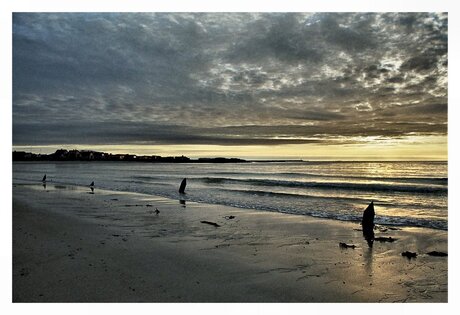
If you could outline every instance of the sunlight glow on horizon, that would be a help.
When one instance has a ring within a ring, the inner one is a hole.
[[[69,150],[75,149],[80,150],[86,150],[101,151],[114,154],[154,155],[167,156],[179,156],[184,155],[191,158],[210,157],[221,157],[251,159],[292,159],[315,160],[433,160],[447,160],[448,153],[447,136],[409,136],[409,137],[394,139],[390,138],[382,139],[367,137],[352,140],[359,142],[350,144],[338,144],[334,145],[314,144],[266,145],[233,146],[211,145],[163,145],[131,144],[107,145],[54,145],[32,146],[13,146],[13,150],[47,154],[52,153],[61,148]]]

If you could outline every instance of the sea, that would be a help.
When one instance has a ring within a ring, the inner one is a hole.
[[[95,193],[99,189],[133,192],[161,196],[185,202],[190,201],[202,203],[226,205],[246,209],[254,209],[348,221],[360,221],[363,211],[372,200],[376,211],[375,223],[385,225],[421,227],[448,230],[448,162],[341,162],[309,162],[305,161],[285,162],[260,162],[221,164],[205,163],[183,163],[101,162],[75,162],[13,162],[13,184],[40,184],[45,173],[49,184],[61,184],[86,186],[95,181]],[[183,178],[187,178],[186,194],[179,194],[178,189]]]

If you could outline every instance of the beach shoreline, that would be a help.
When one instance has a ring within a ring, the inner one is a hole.
[[[430,251],[447,252],[447,231],[413,227],[376,230],[376,237],[393,237],[395,242],[376,242],[369,248],[357,223],[199,203],[187,202],[149,195],[96,189],[94,194],[86,187],[63,185],[25,185],[13,184],[13,302],[447,302],[447,258],[427,256]],[[418,257],[410,260],[400,255],[406,250],[418,253]],[[339,248],[339,242],[356,245],[354,249]],[[218,227],[201,221],[216,223]]]

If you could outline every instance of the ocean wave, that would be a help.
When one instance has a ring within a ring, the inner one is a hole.
[[[196,198],[189,196],[189,201],[218,204],[245,209],[250,209],[298,215],[304,215],[321,218],[345,221],[361,222],[362,216],[362,211],[354,212],[329,211],[313,208],[315,207],[304,207],[300,208],[287,206],[288,205],[280,206],[277,204],[262,202],[246,202],[236,199],[229,200],[217,198],[210,198],[202,196]],[[375,217],[375,223],[377,224],[393,226],[404,226],[421,227],[445,230],[447,230],[448,224],[447,220],[439,219],[431,219],[411,217],[391,216],[379,215]],[[165,197],[171,197],[169,196],[165,195]]]
[[[360,198],[344,197],[335,197],[323,196],[319,196],[304,194],[293,193],[283,192],[278,192],[258,190],[253,190],[233,189],[219,189],[222,191],[230,193],[237,193],[265,197],[263,196],[274,197],[286,197],[303,198],[330,199],[340,200],[355,201],[367,201]]]
[[[266,176],[274,177],[275,176],[282,176],[296,178],[303,178],[307,177],[320,178],[335,178],[340,179],[363,180],[374,181],[395,182],[418,183],[422,183],[440,185],[447,185],[448,181],[448,178],[442,177],[413,177],[409,176],[403,177],[392,177],[388,176],[384,177],[380,176],[371,176],[341,175],[324,174],[312,173],[286,172],[269,173],[254,172],[216,172],[213,174],[220,175],[249,176],[257,177]]]
[[[352,190],[367,191],[387,191],[402,192],[425,193],[447,193],[447,187],[441,186],[404,185],[396,184],[372,183],[356,183],[334,182],[315,182],[293,181],[280,180],[262,179],[243,179],[216,177],[205,177],[201,180],[209,184],[236,183],[251,185],[264,186],[300,187],[309,188]]]
[[[359,222],[361,219],[361,212],[350,212],[330,211],[319,209],[313,206],[306,206],[300,207],[286,203],[281,204],[277,203],[267,202],[262,199],[256,198],[241,200],[227,195],[226,192],[234,193],[237,192],[250,195],[254,194],[262,196],[299,197],[299,195],[287,193],[268,192],[260,190],[234,190],[220,189],[224,194],[220,196],[212,193],[208,194],[195,194],[192,192],[183,197],[188,201],[224,205],[246,209],[253,209],[290,214],[311,216],[321,218],[345,221],[354,221]],[[406,226],[423,227],[436,229],[447,230],[447,220],[437,219],[428,219],[412,217],[384,216],[375,216],[375,221],[377,224],[398,226]],[[142,185],[138,186],[128,181],[117,181],[117,183],[105,186],[102,182],[100,188],[113,189],[119,191],[130,191],[148,194],[153,194],[174,199],[178,198],[177,193],[174,189],[159,189],[161,186],[149,187]],[[323,205],[327,204],[333,207],[342,199],[341,205],[349,204],[359,202],[361,203],[369,201],[357,198],[342,198],[318,197],[312,196],[313,198],[324,199],[324,203],[320,201]],[[65,181],[53,181],[50,183],[75,184]],[[21,182],[26,179],[14,178],[13,183],[18,181]],[[24,182],[36,182],[30,180]],[[173,187],[167,184],[165,186]]]
[[[344,173],[333,163],[320,163],[324,169],[301,169],[297,166],[290,168],[285,165],[276,169],[270,164],[261,164],[248,170],[247,165],[228,166],[216,165],[192,168],[181,165],[157,165],[143,164],[133,169],[131,164],[88,163],[83,169],[79,164],[69,164],[64,168],[55,166],[54,163],[13,165],[13,183],[20,182],[40,184],[44,173],[48,174],[50,185],[59,183],[85,186],[94,179],[98,189],[135,192],[162,196],[173,199],[186,199],[187,201],[226,205],[240,208],[312,216],[331,219],[360,222],[363,210],[371,198],[387,216],[378,215],[375,219],[378,224],[405,226],[415,226],[447,230],[447,180],[444,165],[438,171],[424,168],[426,162],[419,166],[419,172],[414,171],[410,164],[401,163],[400,172],[384,174],[345,169]],[[179,195],[178,188],[183,176],[188,178],[187,195]]]
[[[407,226],[429,228],[443,230],[448,230],[448,224],[447,220],[433,219],[411,218],[406,217],[388,216],[376,216],[374,220],[375,223],[380,225],[395,226]],[[336,214],[328,212],[313,211],[305,214],[315,217],[345,221],[360,222],[362,218],[361,215],[345,214]]]
[[[370,198],[365,198],[342,196],[344,195],[339,196],[327,195],[328,196],[315,195],[304,193],[299,193],[279,192],[259,190],[252,190],[220,188],[216,190],[231,194],[236,193],[252,196],[275,198],[277,197],[282,198],[289,197],[287,198],[313,199],[324,200],[338,202],[343,202],[368,203]],[[422,203],[417,203],[413,201],[409,203],[400,202],[389,202],[382,200],[373,198],[373,201],[383,206],[388,207],[410,207],[420,209],[420,208],[425,209],[426,205]],[[430,205],[430,209],[445,209],[445,206]]]
[[[256,185],[262,181],[267,181],[267,187],[269,181],[280,183],[275,185],[297,187],[302,186],[309,187],[328,188],[327,185],[341,185],[341,187],[334,186],[329,186],[332,188],[338,188],[347,189],[342,187],[348,185],[355,185],[355,187],[360,184],[362,188],[369,186],[372,191],[379,190],[391,190],[387,187],[396,187],[396,191],[409,192],[415,191],[428,192],[438,189],[447,191],[448,178],[440,177],[435,178],[427,177],[392,177],[370,176],[358,176],[336,175],[305,173],[285,172],[281,173],[251,172],[229,172],[215,172],[211,173],[206,177],[194,174],[190,174],[186,177],[190,180],[196,180],[211,183],[220,183],[226,181],[254,181]],[[185,175],[169,174],[156,174],[154,175],[143,175],[131,176],[135,180],[139,180],[147,182],[166,181],[170,182],[181,180]],[[307,177],[320,179],[325,178],[328,182],[320,181],[301,181]],[[346,180],[382,182],[383,183],[369,183],[363,182],[349,183],[343,184]],[[338,180],[335,182],[329,182],[329,181],[334,179]],[[215,175],[223,175],[227,177],[213,176]],[[299,183],[312,183],[310,184],[297,184]],[[284,184],[291,182],[295,184]],[[432,186],[422,186],[423,184]],[[349,188],[350,189],[358,189],[356,188]]]

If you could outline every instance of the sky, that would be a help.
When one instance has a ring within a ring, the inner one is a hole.
[[[91,149],[119,153],[257,158],[346,159],[360,160],[391,159],[447,159],[447,13],[438,13],[13,13],[13,149],[49,153],[59,148]]]

